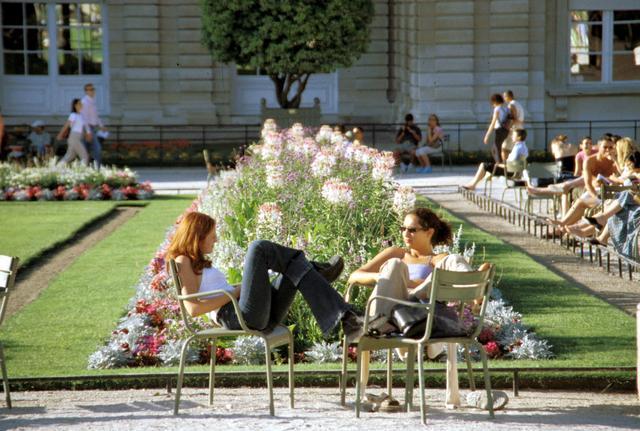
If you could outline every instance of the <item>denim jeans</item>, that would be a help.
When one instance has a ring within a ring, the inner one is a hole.
[[[350,307],[343,299],[341,295],[333,289],[326,279],[315,270],[302,251],[290,248],[265,240],[259,240],[251,243],[245,258],[239,305],[243,318],[249,328],[261,331],[269,331],[284,320],[298,290],[303,296],[325,336],[336,326],[344,314]],[[241,329],[231,302],[219,309],[217,319],[229,329]],[[279,273],[272,284],[269,278],[269,270]]]
[[[92,137],[92,141],[83,140],[85,147],[90,154],[94,162],[95,167],[98,168],[101,166],[101,144],[99,139],[97,133],[100,129],[96,126],[90,126]]]

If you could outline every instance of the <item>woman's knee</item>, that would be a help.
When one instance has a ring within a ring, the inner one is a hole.
[[[407,265],[399,258],[392,258],[388,260],[381,266],[380,272],[386,273],[390,273],[399,270],[403,265]]]
[[[250,243],[250,244],[248,248],[248,254],[253,254],[265,252],[265,250],[270,246],[271,242],[267,240],[255,240]]]

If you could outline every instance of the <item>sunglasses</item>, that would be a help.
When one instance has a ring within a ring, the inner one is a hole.
[[[415,234],[418,231],[426,230],[423,228],[410,228],[402,226],[401,225],[400,230],[403,234],[406,231],[411,234]]]

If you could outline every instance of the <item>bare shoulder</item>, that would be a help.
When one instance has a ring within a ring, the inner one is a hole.
[[[388,259],[393,258],[403,258],[406,252],[404,248],[392,246],[385,249],[378,255],[383,256],[384,256],[388,258]]]

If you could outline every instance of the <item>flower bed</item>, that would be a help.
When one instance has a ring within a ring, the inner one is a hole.
[[[302,249],[313,259],[324,260],[335,254],[345,256],[345,270],[336,287],[343,290],[347,275],[374,256],[382,247],[402,243],[398,227],[404,213],[415,207],[416,195],[410,187],[401,187],[390,180],[394,163],[391,154],[360,145],[347,145],[326,126],[316,133],[299,125],[279,132],[272,123],[266,123],[260,143],[249,148],[247,157],[241,160],[235,170],[222,172],[217,181],[200,195],[187,211],[202,211],[217,219],[218,239],[212,258],[214,265],[225,272],[230,283],[240,282],[245,249],[253,239],[268,239]],[[127,314],[119,324],[108,343],[89,358],[89,368],[109,368],[118,366],[155,364],[172,365],[177,363],[185,331],[180,319],[163,258],[175,226],[167,231],[167,237],[139,281]],[[518,314],[496,299],[492,304],[483,336],[491,356],[542,358],[550,356],[549,346],[525,329]],[[291,309],[287,323],[295,326],[295,348],[299,359],[306,357],[319,361],[336,360],[341,354],[334,345],[323,344],[321,333],[308,308],[298,295]],[[239,363],[250,363],[264,359],[259,340],[242,338],[231,345],[222,346],[215,354],[219,362],[234,360]],[[205,343],[194,343],[189,352],[190,362],[206,362],[211,354]],[[460,230],[450,250],[471,256],[474,249],[460,250]],[[361,307],[366,300],[367,292],[362,292],[353,300]],[[206,318],[194,319],[201,328],[210,324]],[[474,317],[469,309],[464,318],[472,325]]]
[[[150,183],[138,183],[136,174],[128,168],[120,169],[112,167],[103,167],[98,170],[76,163],[62,167],[57,167],[53,159],[47,166],[39,167],[22,168],[13,164],[0,163],[0,200],[12,201],[53,200],[106,200],[149,199],[154,195]]]

